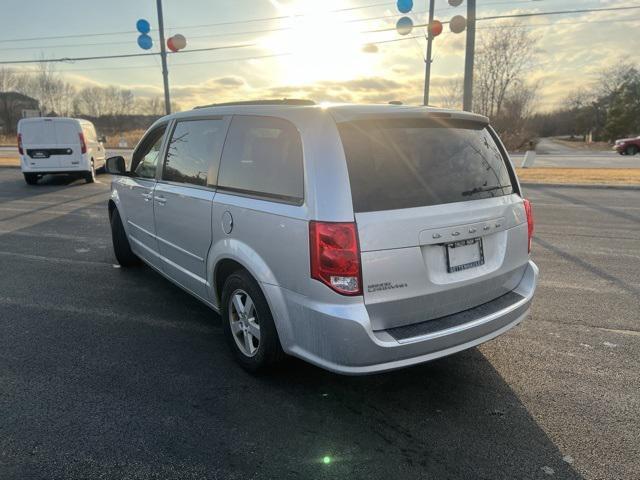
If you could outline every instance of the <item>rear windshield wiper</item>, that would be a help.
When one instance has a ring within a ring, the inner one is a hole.
[[[462,192],[462,196],[470,196],[479,193],[484,192],[488,192],[498,190],[503,190],[509,188],[508,186],[479,186],[481,187],[476,187],[471,190],[465,191]]]

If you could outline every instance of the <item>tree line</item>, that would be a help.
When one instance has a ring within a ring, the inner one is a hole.
[[[591,87],[579,89],[567,98],[559,108],[552,112],[535,115],[531,121],[533,128],[542,136],[572,135],[586,139],[590,136],[592,140],[611,142],[620,138],[640,135],[640,72],[632,63],[614,62],[614,66],[600,72],[597,79]]]
[[[123,130],[127,130],[126,117],[158,117],[164,115],[164,100],[160,97],[150,97],[144,98],[136,97],[131,90],[113,86],[95,86],[77,87],[65,80],[52,64],[41,63],[35,71],[26,72],[6,67],[0,68],[0,93],[13,92],[19,93],[35,99],[39,102],[39,109],[43,115],[76,116],[103,120],[107,129],[111,130],[124,120],[126,124],[120,125]],[[10,97],[5,97],[0,104],[0,116],[9,131],[15,130],[16,116]],[[172,103],[172,111],[178,111],[178,105]],[[139,125],[131,125],[132,129]]]
[[[516,23],[500,29],[484,32],[479,36],[475,61],[473,110],[488,117],[509,149],[528,148],[529,143],[539,137],[571,135],[603,141],[612,141],[618,138],[640,134],[640,73],[634,65],[622,62],[612,62],[617,67],[610,67],[600,73],[590,87],[580,89],[564,100],[552,112],[538,113],[533,112],[541,83],[530,79],[530,74],[539,64],[538,38]],[[451,108],[461,108],[463,89],[462,79],[452,79],[442,87],[439,93],[442,105]]]

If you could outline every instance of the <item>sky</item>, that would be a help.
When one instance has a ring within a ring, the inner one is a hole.
[[[425,45],[423,27],[403,37],[393,28],[400,15],[393,0],[163,0],[166,36],[180,33],[187,38],[187,48],[168,57],[171,95],[182,109],[205,104],[260,98],[310,98],[317,101],[363,102],[384,103],[393,100],[422,103]],[[149,20],[154,44],[150,52],[159,52],[156,0],[32,0],[3,0],[0,21],[0,61],[144,53],[136,43],[135,23],[140,17]],[[579,89],[592,86],[600,73],[626,60],[638,64],[640,48],[640,10],[535,17],[521,20],[478,21],[478,39],[492,31],[523,27],[536,39],[534,66],[526,77],[539,86],[534,108],[545,112],[560,107],[567,96]],[[159,56],[56,63],[58,72],[78,87],[93,85],[115,85],[132,90],[139,97],[162,95],[162,80]],[[430,104],[440,104],[447,84],[463,76],[465,34],[453,34],[447,27],[434,42]],[[477,18],[517,13],[640,5],[632,0],[478,0]],[[459,7],[451,7],[446,0],[435,0],[435,17],[445,23],[455,15],[466,15],[466,0]],[[425,23],[428,0],[415,0],[410,16],[416,25]],[[189,51],[209,47],[223,47],[206,53]],[[35,67],[19,66],[28,72]]]

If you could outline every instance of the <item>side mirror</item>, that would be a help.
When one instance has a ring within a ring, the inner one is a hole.
[[[127,175],[125,159],[121,156],[107,157],[105,169],[107,173],[114,175]]]
[[[106,141],[107,141],[105,136],[103,134],[102,136],[98,137],[98,142],[102,143],[106,143]]]

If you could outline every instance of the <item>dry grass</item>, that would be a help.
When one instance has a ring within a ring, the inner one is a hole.
[[[553,138],[553,141],[573,149],[585,151],[611,151],[612,145],[606,142],[594,142],[590,144],[584,142],[580,140],[570,140],[558,138]]]
[[[640,168],[569,168],[539,167],[541,168],[516,169],[519,178],[521,182],[595,184],[629,184],[640,185]]]
[[[19,159],[16,157],[10,157],[6,158],[4,157],[0,157],[0,167],[14,166],[18,167],[20,166]]]
[[[0,146],[16,146],[17,144],[17,139],[16,135],[12,135],[0,134]]]
[[[106,136],[106,148],[118,148],[121,137],[127,142],[128,148],[133,148],[137,143],[144,133],[145,129],[138,129]],[[16,146],[17,142],[16,135],[0,135],[0,146]]]
[[[128,146],[127,148],[134,148],[137,143],[143,135],[145,131],[144,129],[138,129],[106,136],[106,148],[119,148],[119,143],[121,138],[124,138]]]

